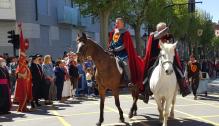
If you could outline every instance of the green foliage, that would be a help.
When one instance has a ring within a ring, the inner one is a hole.
[[[211,42],[211,45],[214,47],[219,48],[219,37],[214,37]]]
[[[110,19],[115,19],[117,17],[122,17],[125,21],[127,23],[133,27],[135,27],[135,26],[140,24],[140,26],[145,18],[145,14],[148,9],[148,4],[149,0],[121,0],[118,6],[117,5],[113,12],[111,16],[113,17]]]
[[[147,12],[145,13],[146,17],[145,22],[146,24],[150,24],[150,26],[155,27],[157,23],[158,24],[160,22],[165,22],[170,18],[167,16],[171,15],[172,11],[171,13],[171,8],[163,8],[168,5],[167,1],[165,0],[150,0],[149,2],[149,6]]]

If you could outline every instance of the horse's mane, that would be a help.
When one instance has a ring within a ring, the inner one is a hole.
[[[96,44],[98,43],[90,38],[87,39],[87,40],[97,47],[97,48],[106,54],[107,54],[107,53],[103,47],[98,44]]]

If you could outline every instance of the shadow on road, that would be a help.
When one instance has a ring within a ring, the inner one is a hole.
[[[219,103],[219,97],[213,96],[207,96],[199,95],[199,100],[212,101],[218,101]]]
[[[134,121],[131,125],[129,124],[125,124],[125,126],[143,126],[143,124],[147,126],[160,126],[162,125],[158,119],[158,115],[153,114],[150,114],[146,115],[137,115],[143,117],[142,119],[136,119],[135,122]],[[202,122],[197,120],[191,119],[169,119],[168,122],[168,126],[214,126],[214,125],[204,122]]]
[[[11,122],[14,120],[12,119],[19,118],[25,118],[25,114],[21,113],[23,114],[12,113],[11,114],[1,115],[0,116],[0,122]],[[0,126],[1,126],[1,125],[0,124]]]

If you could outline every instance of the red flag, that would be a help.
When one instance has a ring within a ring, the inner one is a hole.
[[[23,35],[21,23],[19,23],[18,26],[20,30],[20,56],[21,54],[21,53],[25,53],[26,49],[25,48],[25,43]]]

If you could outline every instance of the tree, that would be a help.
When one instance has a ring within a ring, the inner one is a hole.
[[[214,58],[219,57],[219,37],[216,37],[216,36],[212,39],[211,44],[212,49],[214,52],[214,56],[216,56],[216,57]],[[216,54],[217,55],[215,55],[215,54]]]
[[[75,3],[79,5],[82,15],[97,16],[99,18],[100,22],[100,42],[103,47],[106,47],[106,43],[108,40],[108,34],[109,18],[110,14],[115,7],[116,7],[119,0],[74,0]]]
[[[219,37],[214,37],[211,42],[211,45],[217,48],[219,47]]]
[[[171,14],[172,9],[168,7],[169,8],[163,8],[168,5],[167,0],[150,0],[149,3],[148,8],[146,14],[146,18],[144,23],[147,25],[149,24],[153,27],[155,28],[158,23],[161,22],[167,22],[167,20],[169,20]]]

